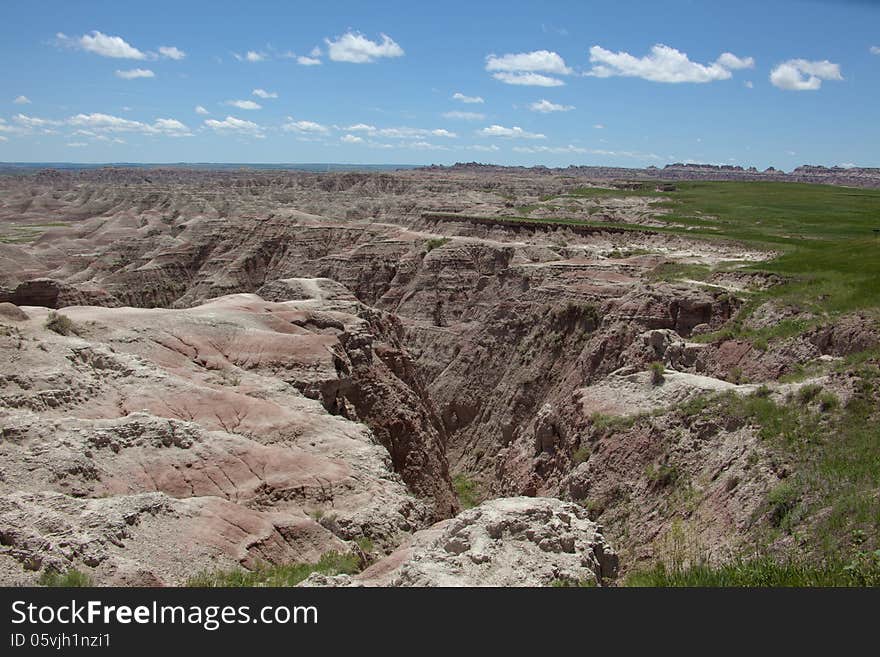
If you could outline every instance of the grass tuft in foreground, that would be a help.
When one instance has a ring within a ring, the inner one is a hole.
[[[849,562],[835,562],[822,565],[791,561],[780,563],[770,557],[760,557],[719,566],[699,565],[675,568],[670,568],[661,563],[649,570],[633,572],[625,579],[625,585],[632,587],[851,587],[880,586],[880,550],[872,554],[861,554]]]
[[[41,586],[52,587],[90,587],[94,585],[89,575],[74,568],[69,569],[63,574],[51,569],[46,568],[41,575],[38,581]]]
[[[316,564],[300,563],[276,565],[263,564],[252,570],[234,569],[200,573],[187,581],[187,587],[290,587],[297,585],[313,573],[330,575],[358,573],[361,567],[359,556],[352,554],[343,554],[336,552],[327,552]]]

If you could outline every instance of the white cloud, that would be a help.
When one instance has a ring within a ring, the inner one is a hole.
[[[33,117],[19,113],[11,118],[22,127],[27,130],[42,128],[53,126],[63,125],[63,121],[39,118],[40,117]]]
[[[305,66],[313,66],[322,64],[321,60],[317,58],[305,56],[297,56],[297,64]]]
[[[143,60],[148,58],[147,54],[132,46],[119,36],[108,36],[96,30],[80,37],[69,37],[60,32],[56,34],[58,41],[62,44],[87,51],[104,57]]]
[[[595,129],[603,129],[606,127],[602,124],[597,124],[599,123],[593,125],[594,130]]]
[[[575,109],[575,107],[570,105],[565,105],[553,103],[545,99],[529,104],[529,108],[533,111],[544,113],[561,112],[569,111]]]
[[[136,132],[149,135],[156,135],[176,137],[193,136],[187,125],[175,119],[159,118],[153,124],[149,124],[102,113],[81,114],[66,119],[65,124],[89,130],[97,134],[123,132]]]
[[[23,95],[20,95],[14,99],[12,103],[20,105],[23,104],[30,104],[31,100],[27,97]]]
[[[492,54],[486,57],[486,70],[493,73],[494,78],[507,84],[515,85],[551,87],[564,85],[563,81],[546,74],[567,75],[573,72],[565,63],[563,58],[555,52],[544,50],[525,53],[507,54],[500,56]]]
[[[66,143],[66,146],[75,148],[88,146],[88,143],[84,142],[68,142],[70,143]]]
[[[802,59],[792,59],[779,64],[771,71],[770,80],[773,85],[784,90],[794,90],[799,91],[820,89],[823,80],[843,80],[839,65],[832,63],[827,60],[819,61],[810,61]]]
[[[326,133],[330,130],[325,126],[315,122],[303,120],[294,121],[288,116],[288,123],[282,124],[282,130],[290,132],[305,133]]]
[[[263,53],[255,51],[247,51],[244,56],[238,53],[232,53],[234,57],[237,61],[246,61],[252,63],[261,62],[266,60],[267,56]]]
[[[372,41],[360,33],[348,32],[335,40],[325,39],[329,58],[334,61],[354,63],[371,63],[382,57],[399,57],[404,55],[403,49],[386,34],[380,34],[381,43]]]
[[[514,85],[535,86],[550,87],[563,86],[565,83],[560,79],[536,73],[520,73],[498,72],[493,74],[494,78],[504,83]]]
[[[495,152],[500,150],[499,146],[492,144],[488,145],[470,145],[463,148],[466,150],[470,150],[484,152]]]
[[[8,141],[8,138],[4,136],[0,135],[0,142],[4,142]]]
[[[880,55],[880,46],[871,46],[869,49],[870,53],[876,55]]]
[[[485,114],[474,112],[455,111],[451,111],[442,114],[443,117],[448,119],[467,120],[481,120],[485,119]]]
[[[322,56],[323,54],[321,47],[316,45],[310,52],[309,55],[316,58]]]
[[[222,121],[211,119],[204,120],[204,125],[212,129],[221,134],[237,134],[261,138],[264,136],[262,127],[253,122],[241,119],[232,116],[228,116]]]
[[[175,60],[181,60],[186,57],[186,53],[183,51],[173,46],[160,46],[158,49],[159,53],[164,57]]]
[[[148,69],[134,68],[136,69],[124,70],[116,70],[115,75],[120,78],[125,79],[150,78],[156,77],[153,71]]]
[[[463,94],[459,92],[453,93],[452,99],[460,101],[467,104],[480,104],[484,103],[484,99],[479,96],[468,96]]]
[[[563,58],[555,52],[544,50],[525,53],[509,54],[498,56],[493,54],[486,56],[486,71],[533,72],[566,75],[572,73],[571,69],[566,65]]]
[[[516,152],[523,153],[585,153],[590,152],[585,148],[579,147],[569,144],[569,145],[561,147],[536,146],[530,147],[514,147],[512,150]]]
[[[510,128],[499,125],[493,125],[479,131],[479,134],[484,136],[514,138],[539,139],[545,138],[545,135],[537,133],[530,133],[517,126],[514,126]]]
[[[275,92],[270,92],[265,90],[261,88],[257,88],[252,91],[252,95],[265,99],[277,99],[279,95]]]
[[[341,142],[350,144],[363,143],[363,138],[351,134],[347,134],[340,138]]]
[[[207,110],[207,109],[200,105],[197,105],[194,109],[195,113],[199,114],[200,115],[207,115],[211,113]]]
[[[644,57],[639,58],[622,51],[615,53],[596,45],[590,48],[590,60],[594,67],[586,75],[603,78],[615,76],[636,77],[655,82],[672,83],[703,83],[728,79],[732,76],[731,70],[735,70],[754,67],[754,59],[750,57],[741,58],[731,53],[724,53],[714,62],[706,65],[691,61],[686,53],[662,44],[652,46],[650,53]]]
[[[749,80],[744,82],[744,86],[749,89],[753,89],[755,87],[754,86],[753,82]]]
[[[261,105],[253,101],[249,100],[229,100],[224,104],[236,107],[240,109],[247,110],[256,110],[263,109]]]
[[[740,58],[733,54],[725,51],[716,61],[720,66],[730,70],[752,69],[755,65],[755,60],[751,57]]]
[[[378,128],[367,124],[360,123],[341,128],[347,132],[363,132],[372,137],[381,137],[395,139],[416,139],[420,137],[430,137],[457,138],[458,134],[442,128],[432,129],[405,127]]]

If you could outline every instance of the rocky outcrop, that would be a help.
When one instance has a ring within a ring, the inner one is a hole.
[[[600,527],[588,519],[586,510],[578,505],[548,498],[515,497],[495,499],[415,534],[407,545],[376,563],[354,577],[344,576],[329,577],[314,575],[304,582],[303,586],[393,586],[397,587],[456,586],[499,586],[532,587],[554,585],[600,585],[615,577],[618,569],[617,555],[603,538]]]

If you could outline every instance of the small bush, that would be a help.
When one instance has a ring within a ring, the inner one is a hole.
[[[806,404],[814,400],[819,395],[822,390],[821,386],[817,384],[809,384],[800,388],[797,393],[798,401],[802,404]]]
[[[780,527],[785,519],[794,509],[797,505],[800,499],[800,494],[794,485],[790,482],[784,482],[773,489],[768,493],[767,500],[769,507],[769,518],[772,525],[776,527]]]
[[[477,483],[465,474],[459,474],[453,477],[453,485],[461,505],[462,509],[469,509],[479,505],[479,488]]]
[[[582,444],[572,455],[572,459],[575,464],[580,464],[588,460],[590,456],[591,452],[590,446],[587,444]]]
[[[831,411],[839,407],[840,402],[836,395],[827,391],[821,393],[818,397],[819,405],[820,409],[823,413]]]
[[[429,252],[437,248],[441,247],[450,241],[450,238],[432,238],[425,241],[426,252]]]
[[[47,330],[49,330],[64,336],[75,335],[79,335],[79,329],[75,323],[67,316],[51,310],[44,325]]]
[[[62,574],[53,569],[47,568],[41,575],[39,579],[39,585],[49,587],[89,587],[93,586],[92,580],[89,575],[74,568],[69,569],[66,573]]]
[[[665,464],[653,465],[649,466],[646,471],[646,476],[651,483],[659,487],[665,487],[675,483],[678,479],[680,474],[676,465]]]
[[[656,361],[650,364],[651,381],[652,385],[657,386],[664,382],[665,365],[661,361]]]

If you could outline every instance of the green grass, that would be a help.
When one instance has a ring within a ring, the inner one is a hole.
[[[467,509],[472,508],[478,505],[480,500],[480,491],[477,482],[464,474],[459,474],[454,476],[452,481],[462,509]]]
[[[74,568],[68,570],[62,574],[54,570],[47,568],[41,575],[38,581],[41,586],[52,587],[89,587],[93,586],[92,580],[89,575]]]
[[[341,554],[337,552],[328,552],[316,563],[298,563],[278,565],[261,565],[253,570],[235,569],[199,573],[187,581],[187,586],[207,588],[218,587],[294,587],[314,572],[329,575],[358,573],[360,569],[360,560],[355,554]]]
[[[450,241],[450,238],[433,238],[426,240],[425,245],[426,251],[429,252],[437,248],[441,247]]]
[[[804,561],[781,562],[769,557],[759,557],[747,560],[741,560],[720,566],[696,565],[686,567],[670,568],[661,563],[656,565],[652,569],[633,572],[626,577],[625,585],[635,587],[830,587],[853,586],[880,586],[880,552],[873,554],[860,554],[850,562],[839,561],[817,564]]]
[[[853,531],[865,535],[863,549],[880,549],[880,411],[876,402],[880,380],[880,367],[875,363],[869,363],[852,372],[855,394],[844,406],[838,398],[816,386],[804,386],[798,393],[778,402],[766,394],[742,395],[726,393],[713,397],[696,398],[678,407],[684,415],[703,414],[708,417],[738,420],[740,424],[754,427],[767,449],[792,466],[793,473],[770,491],[760,513],[768,519],[766,538],[771,541],[781,533],[801,536],[803,550],[827,560],[853,550],[848,537]]]
[[[67,316],[54,311],[50,311],[44,324],[44,328],[64,336],[80,334],[80,327]]]

